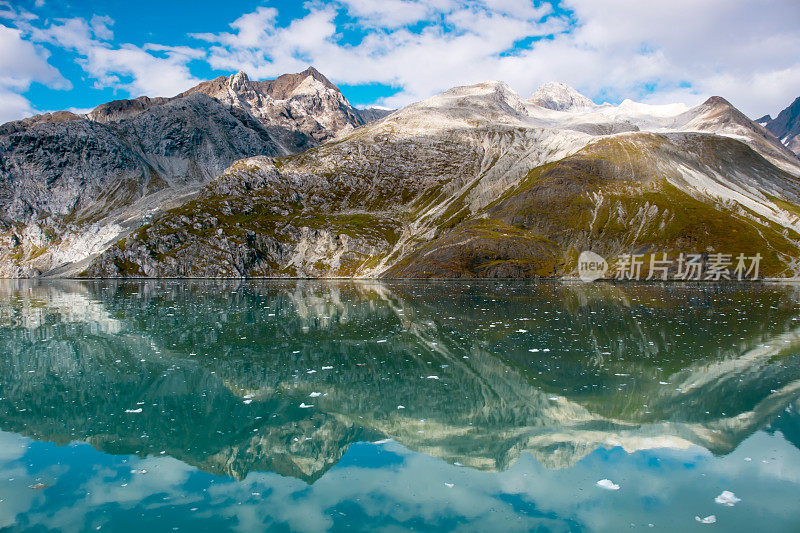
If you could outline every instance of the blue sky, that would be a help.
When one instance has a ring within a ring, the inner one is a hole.
[[[595,100],[615,102],[628,98],[656,103],[679,101],[694,104],[715,93],[726,97],[751,116],[777,112],[800,94],[800,54],[781,52],[800,49],[800,4],[795,0],[767,0],[758,4],[737,0],[651,0],[570,0],[531,2],[524,0],[443,0],[227,1],[185,1],[0,0],[0,122],[55,109],[85,110],[112,99],[141,96],[171,96],[203,80],[244,70],[255,79],[266,79],[314,65],[342,89],[355,105],[377,104],[398,107],[454,86],[498,78],[526,97],[544,82],[556,80],[571,84]]]

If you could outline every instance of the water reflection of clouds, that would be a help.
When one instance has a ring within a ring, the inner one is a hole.
[[[140,459],[105,454],[83,444],[61,448],[0,432],[0,526],[25,523],[72,529],[91,529],[109,520],[151,523],[168,516],[177,523],[223,520],[230,529],[251,530],[281,523],[301,532],[368,523],[386,526],[448,529],[468,524],[472,530],[611,529],[653,523],[677,529],[699,527],[693,517],[717,513],[720,523],[757,526],[754,516],[769,517],[777,531],[800,519],[790,500],[800,486],[800,451],[780,435],[760,431],[798,395],[797,295],[785,288],[755,287],[745,294],[723,288],[635,287],[489,286],[473,291],[462,284],[446,288],[422,285],[296,283],[215,285],[211,283],[149,282],[140,285],[66,283],[58,285],[15,286],[0,301],[13,321],[0,324],[2,428],[62,444],[76,438],[115,454],[168,451],[165,456]],[[712,499],[731,489],[743,502],[721,510]],[[620,491],[603,491],[594,484],[605,477],[621,485]],[[353,442],[386,437],[398,440],[377,447]],[[54,486],[40,491],[26,488],[40,481]],[[315,409],[298,409],[300,402],[315,403]],[[310,391],[328,393],[310,402]],[[532,355],[531,346],[553,348]],[[207,473],[236,475],[240,481]],[[143,413],[125,412],[141,404]],[[454,460],[477,468],[458,468]]]
[[[79,530],[105,526],[125,529],[127,517],[139,516],[142,527],[159,517],[167,517],[183,529],[209,521],[224,521],[224,529],[239,531],[261,530],[266,526],[286,526],[295,531],[316,531],[368,523],[385,528],[452,529],[465,526],[474,531],[524,531],[541,526],[549,530],[618,530],[622,527],[655,525],[675,530],[695,527],[693,515],[717,514],[720,526],[745,530],[769,524],[771,531],[789,531],[800,517],[795,498],[800,490],[800,451],[779,436],[758,432],[745,441],[735,453],[719,458],[698,447],[683,451],[663,449],[626,453],[622,449],[598,450],[565,470],[548,470],[526,453],[505,472],[483,472],[454,465],[407,449],[394,441],[378,445],[362,444],[352,446],[340,463],[312,484],[271,473],[252,472],[242,481],[216,477],[168,457],[138,458],[106,455],[85,445],[55,447],[0,432],[0,443],[25,454],[6,454],[0,462],[0,479],[16,481],[0,485],[0,524]],[[743,501],[732,508],[716,505],[713,498],[723,490],[733,490]],[[596,481],[608,476],[621,485],[620,491],[605,491],[594,486]],[[49,475],[52,487],[41,490],[27,489],[30,482]],[[72,448],[81,448],[82,461],[68,464],[77,455]],[[381,449],[386,452],[386,466],[378,459]],[[54,468],[60,461],[70,468]],[[144,475],[130,470],[148,470]]]

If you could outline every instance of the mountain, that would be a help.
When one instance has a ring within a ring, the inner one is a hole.
[[[768,130],[786,146],[800,157],[800,96],[792,104],[785,109],[773,120],[769,114],[756,121]]]
[[[580,250],[591,249],[609,258],[622,253],[761,253],[763,275],[790,277],[800,274],[800,160],[768,131],[718,96],[690,109],[682,104],[653,106],[627,100],[618,105],[596,105],[566,84],[546,84],[527,101],[502,82],[492,81],[452,89],[355,129],[362,117],[317,71],[311,70],[265,82],[252,82],[242,73],[206,82],[166,103],[151,100],[105,110],[106,117],[129,113],[119,124],[147,122],[155,112],[197,97],[250,121],[254,133],[265,131],[273,142],[259,144],[261,153],[247,154],[212,179],[193,179],[187,193],[146,196],[149,206],[111,219],[108,201],[81,195],[80,210],[66,203],[58,213],[72,222],[67,231],[47,218],[30,218],[24,228],[10,224],[0,254],[2,270],[11,275],[111,276],[514,277],[573,275]],[[285,155],[289,116],[294,117],[296,146],[315,146],[297,154]],[[139,136],[157,144],[165,133],[153,126]],[[108,125],[80,119],[67,121],[100,128]],[[21,190],[44,190],[33,181]],[[74,219],[88,211],[96,218]]]
[[[0,273],[7,276],[27,276],[77,261],[101,251],[119,237],[119,233],[140,226],[152,213],[189,198],[236,160],[259,155],[275,156],[295,153],[317,145],[361,125],[376,115],[355,110],[333,84],[312,67],[301,73],[285,75],[273,80],[253,82],[243,73],[206,82],[172,98],[140,98],[104,103],[84,116],[62,111],[0,125],[0,257]],[[32,257],[46,260],[41,267]]]
[[[542,86],[531,96],[530,101],[535,104],[545,108],[559,111],[574,110],[586,110],[598,107],[592,101],[568,85],[558,82],[551,82]]]

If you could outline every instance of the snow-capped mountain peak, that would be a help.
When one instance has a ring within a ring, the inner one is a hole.
[[[545,108],[554,110],[563,111],[579,110],[583,111],[594,108],[598,106],[588,98],[567,84],[559,82],[550,82],[539,87],[529,100],[530,102]]]

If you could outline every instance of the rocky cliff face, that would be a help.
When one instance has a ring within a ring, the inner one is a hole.
[[[652,106],[626,101],[619,106],[596,105],[566,85],[548,85],[525,101],[501,81],[458,87],[353,130],[364,119],[321,74],[312,70],[263,82],[250,81],[244,73],[209,81],[167,102],[148,100],[111,105],[95,113],[105,124],[66,114],[12,127],[11,137],[37,128],[30,140],[7,142],[10,151],[36,146],[9,159],[12,171],[21,159],[54,162],[50,173],[23,182],[36,173],[29,169],[6,181],[6,204],[12,215],[0,252],[7,275],[155,276],[310,276],[314,277],[391,276],[561,276],[573,274],[578,254],[584,248],[612,255],[623,253],[762,253],[764,276],[796,276],[800,271],[800,161],[772,135],[719,97],[690,109],[682,105]],[[297,140],[296,148],[336,140],[284,157],[288,135]],[[81,139],[53,154],[47,152],[67,137]],[[51,218],[20,229],[13,221],[41,219],[44,212]],[[87,167],[96,178],[82,183]]]
[[[244,73],[207,82],[173,98],[141,98],[103,103],[84,117],[63,111],[0,125],[0,274],[7,276],[31,276],[84,260],[99,252],[160,210],[189,198],[236,160],[254,156],[274,156],[296,153],[365,123],[365,119],[326,78],[313,69],[264,82],[251,82]]]
[[[253,81],[243,71],[229,77],[221,77],[201,84],[178,96],[182,97],[199,92],[209,95],[226,105],[244,110],[274,132],[285,154],[295,153],[317,145],[341,133],[346,132],[367,122],[360,112],[352,106],[335,86],[314,68],[310,67],[301,73],[283,75],[273,80]]]
[[[758,122],[768,130],[786,146],[800,157],[800,96],[791,105],[779,113],[779,114],[774,120],[768,115],[761,118]]]
[[[602,254],[708,252],[762,254],[764,275],[795,276],[800,252],[800,195],[797,160],[764,130],[719,98],[689,110],[628,104],[559,111],[522,100],[504,84],[492,82],[455,89],[399,111],[334,143],[283,159],[257,158],[237,162],[193,200],[164,214],[100,256],[81,274],[91,276],[302,276],[497,277],[565,276],[573,273],[579,251],[590,248]],[[607,133],[602,124],[630,125]]]

